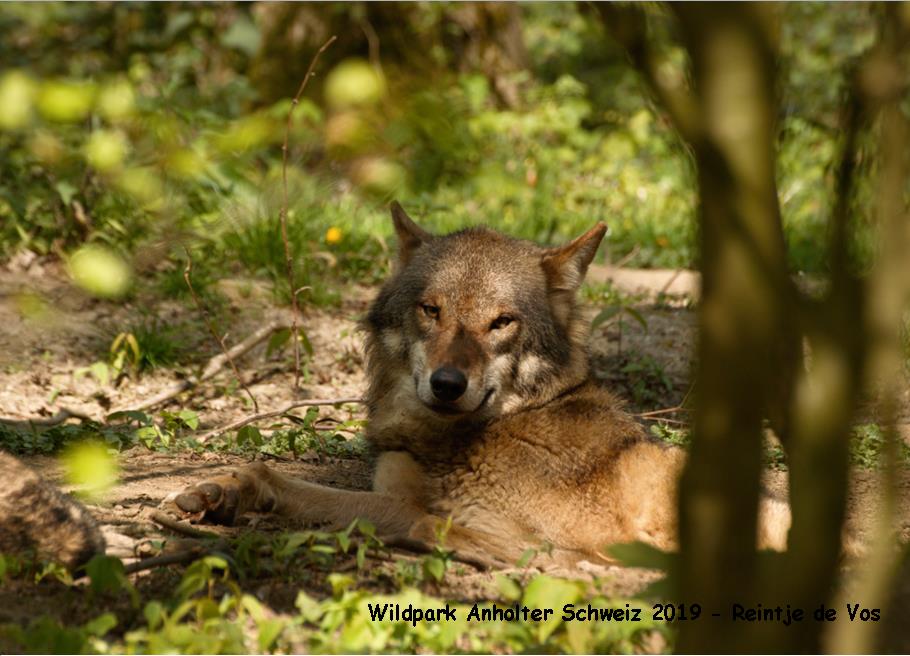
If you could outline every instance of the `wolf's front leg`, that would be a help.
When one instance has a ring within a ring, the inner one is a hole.
[[[338,527],[346,525],[358,517],[366,519],[373,523],[380,533],[405,533],[424,514],[412,500],[383,493],[340,490],[306,482],[274,471],[257,461],[234,472],[230,475],[217,477],[186,489],[173,499],[177,507],[184,512],[195,514],[202,513],[205,519],[216,523],[231,524],[241,515],[249,511],[273,512],[305,522],[325,522]]]

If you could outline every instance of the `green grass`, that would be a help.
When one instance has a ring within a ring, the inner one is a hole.
[[[885,442],[885,433],[881,426],[871,423],[856,425],[852,430],[849,443],[850,464],[862,469],[877,469],[881,467]],[[669,444],[688,448],[691,443],[691,430],[687,427],[679,428],[662,423],[654,423],[649,429],[652,435]],[[763,460],[766,467],[781,470],[787,470],[787,454],[777,440],[766,439],[763,452]],[[910,463],[910,447],[902,440],[898,446],[898,460],[903,465]]]
[[[883,460],[886,436],[883,428],[875,423],[858,424],[853,430],[850,443],[850,459],[854,465],[867,469],[877,469],[883,465]],[[899,463],[904,465],[910,463],[910,446],[900,439],[897,450]]]

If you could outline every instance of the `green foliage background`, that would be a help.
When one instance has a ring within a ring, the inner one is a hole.
[[[334,29],[343,37],[329,49],[293,118],[290,140],[290,240],[300,266],[300,284],[316,283],[315,302],[333,302],[330,282],[371,281],[382,273],[390,230],[384,205],[395,197],[434,230],[445,231],[481,222],[543,243],[568,238],[601,219],[610,226],[606,258],[641,266],[692,267],[695,258],[694,177],[691,159],[620,53],[584,6],[548,3],[522,5],[518,18],[524,50],[522,66],[490,68],[469,59],[445,35],[458,29],[457,6],[403,4],[396,9],[403,24],[430,36],[409,45],[389,27],[385,13],[361,4],[309,6],[282,20],[308,19],[311,30],[301,42],[276,52],[294,31],[269,28],[272,5],[11,4],[0,9],[0,31],[15,36],[0,43],[0,255],[9,256],[22,248],[66,258],[85,242],[103,243],[131,263],[138,280],[158,279],[164,292],[182,294],[179,273],[184,247],[191,247],[202,272],[258,274],[275,281],[277,294],[286,298],[279,227],[281,150],[289,101],[320,39]],[[797,271],[824,272],[824,241],[845,74],[874,38],[871,10],[864,5],[781,5],[781,91],[779,185],[792,267]],[[684,79],[686,61],[662,8],[649,7],[650,29],[664,46],[664,74]],[[856,201],[859,262],[868,249],[868,193],[862,186]],[[365,24],[377,35],[379,58],[372,59]],[[276,69],[295,82],[276,90]],[[460,35],[462,49],[483,38]]]

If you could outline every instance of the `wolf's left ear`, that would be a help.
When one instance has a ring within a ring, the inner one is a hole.
[[[411,219],[400,204],[396,201],[392,201],[390,208],[393,221],[398,240],[399,262],[402,266],[406,265],[415,251],[425,242],[431,239],[432,235],[421,228]]]
[[[599,222],[592,229],[565,245],[544,251],[541,263],[547,279],[548,289],[552,292],[567,292],[574,293],[581,285],[588,268],[606,232],[607,228],[603,222]]]

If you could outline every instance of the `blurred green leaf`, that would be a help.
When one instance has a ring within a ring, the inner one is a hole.
[[[258,28],[246,17],[242,15],[233,21],[229,28],[221,35],[221,43],[230,48],[235,48],[244,52],[247,56],[251,57],[255,55],[259,49],[261,40],[261,36]]]
[[[120,297],[128,291],[132,281],[132,272],[126,262],[111,250],[99,245],[85,245],[71,255],[68,264],[69,271],[75,283],[87,291],[97,296],[111,298]]]
[[[384,96],[386,88],[385,80],[381,73],[364,60],[356,59],[349,59],[336,66],[327,76],[325,86],[325,96],[329,105],[336,108],[341,108],[373,104]]]
[[[61,80],[59,81],[49,81],[42,84],[39,90],[37,98],[37,108],[44,118],[55,122],[70,123],[80,121],[87,117],[93,106],[95,95],[95,87],[90,84]]]

